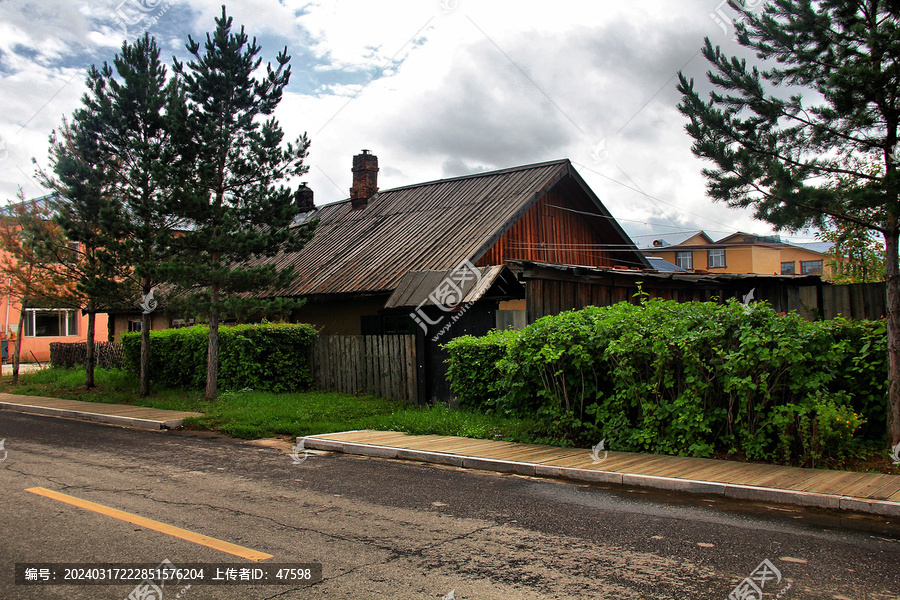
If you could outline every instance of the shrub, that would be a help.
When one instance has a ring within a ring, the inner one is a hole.
[[[810,464],[851,454],[860,439],[883,440],[886,414],[886,347],[884,323],[845,321],[808,322],[793,314],[777,314],[763,303],[747,307],[733,300],[725,304],[649,300],[637,305],[622,303],[604,308],[591,307],[541,319],[505,341],[506,355],[487,370],[471,362],[472,353],[451,352],[451,389],[473,389],[480,374],[496,401],[485,406],[512,416],[538,416],[555,437],[579,444],[589,444],[605,438],[608,448],[694,456],[739,451],[754,459]],[[465,346],[478,347],[478,340],[467,340]]]
[[[312,326],[303,324],[266,324],[227,326],[219,329],[219,386],[223,389],[249,389],[277,392],[297,391],[307,389],[312,386],[312,378],[308,364],[310,349],[317,332]],[[150,332],[150,367],[151,381],[165,387],[204,388],[206,379],[208,338],[208,326],[199,325],[194,327]],[[123,336],[126,366],[131,372],[140,373],[140,333],[128,333]]]
[[[448,377],[451,382],[451,389],[455,396],[460,407],[487,410],[492,410],[499,397],[503,395],[500,384],[502,379],[502,374],[497,365],[497,361],[506,355],[508,344],[517,336],[515,331],[493,331],[481,338],[468,335],[455,338],[442,346],[450,353]]]

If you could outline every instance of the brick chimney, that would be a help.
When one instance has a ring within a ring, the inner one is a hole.
[[[361,154],[354,156],[352,164],[353,182],[350,192],[350,196],[352,209],[358,209],[365,208],[370,200],[378,190],[377,184],[378,160],[376,156],[371,154],[369,150],[363,149]]]
[[[315,210],[314,199],[314,192],[308,187],[306,182],[302,182],[295,195],[295,200],[297,207],[300,211],[305,213]]]

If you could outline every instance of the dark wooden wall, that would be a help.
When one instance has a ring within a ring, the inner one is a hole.
[[[721,302],[733,297],[740,299],[753,288],[755,300],[766,300],[778,312],[796,311],[805,318],[814,319],[820,314],[817,286],[793,286],[778,282],[749,279],[735,284],[706,285],[692,282],[643,281],[640,289],[651,297],[682,302],[715,300]],[[588,305],[605,306],[624,301],[637,303],[638,284],[633,278],[617,278],[612,276],[605,280],[591,280],[577,281],[558,278],[530,278],[526,279],[527,299],[527,319],[529,324],[544,316],[558,314],[566,310],[583,308]]]
[[[846,318],[861,319],[878,319],[886,315],[886,292],[885,283],[880,283],[837,285],[823,287],[823,314],[825,319],[830,319],[840,315]]]

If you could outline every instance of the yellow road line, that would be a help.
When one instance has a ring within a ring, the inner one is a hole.
[[[62,502],[92,511],[185,540],[191,542],[254,561],[259,561],[273,558],[273,555],[260,552],[204,535],[136,515],[72,496],[39,487],[25,489],[25,491],[44,496]]]

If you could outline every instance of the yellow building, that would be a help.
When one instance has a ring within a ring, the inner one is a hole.
[[[829,276],[829,270],[821,243],[814,245],[815,249],[785,242],[778,236],[762,236],[740,232],[735,233],[714,241],[703,231],[651,236],[633,236],[634,240],[646,255],[661,258],[689,271],[698,272],[746,274],[815,275]]]

